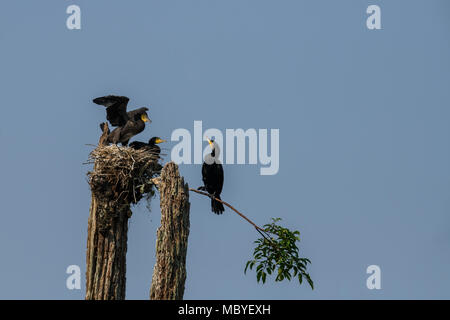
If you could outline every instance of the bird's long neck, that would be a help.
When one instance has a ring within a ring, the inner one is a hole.
[[[140,119],[136,121],[136,128],[141,131],[143,131],[145,127],[145,122]]]

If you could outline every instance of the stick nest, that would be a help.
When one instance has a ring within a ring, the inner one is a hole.
[[[120,147],[116,145],[104,146],[100,145],[90,153],[88,163],[94,164],[94,169],[88,173],[90,187],[95,196],[99,198],[114,200],[118,204],[135,204],[144,196],[153,195],[154,191],[151,179],[160,173],[162,167],[158,161],[160,159],[159,155],[145,149],[138,150],[128,147]]]

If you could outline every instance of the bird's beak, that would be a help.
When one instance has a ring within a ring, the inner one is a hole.
[[[141,117],[142,121],[147,122],[149,122],[149,118],[144,114],[143,113]]]
[[[212,149],[213,147],[213,143],[208,137],[207,139],[209,144]]]
[[[156,142],[154,143],[159,144],[165,142],[166,142],[166,140],[160,139],[156,139]]]

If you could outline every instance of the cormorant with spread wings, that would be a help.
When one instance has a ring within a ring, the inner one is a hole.
[[[109,133],[106,142],[116,144],[120,142],[123,146],[127,145],[130,138],[138,134],[144,130],[146,122],[152,123],[146,112],[149,109],[145,107],[133,110],[128,112],[126,111],[129,98],[124,96],[120,96],[108,95],[109,96],[100,97],[92,100],[94,103],[105,106],[107,114],[106,118],[112,126],[118,127]],[[100,125],[103,131],[103,123]]]

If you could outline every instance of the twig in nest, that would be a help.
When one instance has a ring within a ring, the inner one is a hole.
[[[160,183],[161,179],[160,177],[157,177],[153,178],[150,180],[154,185],[158,186]]]

